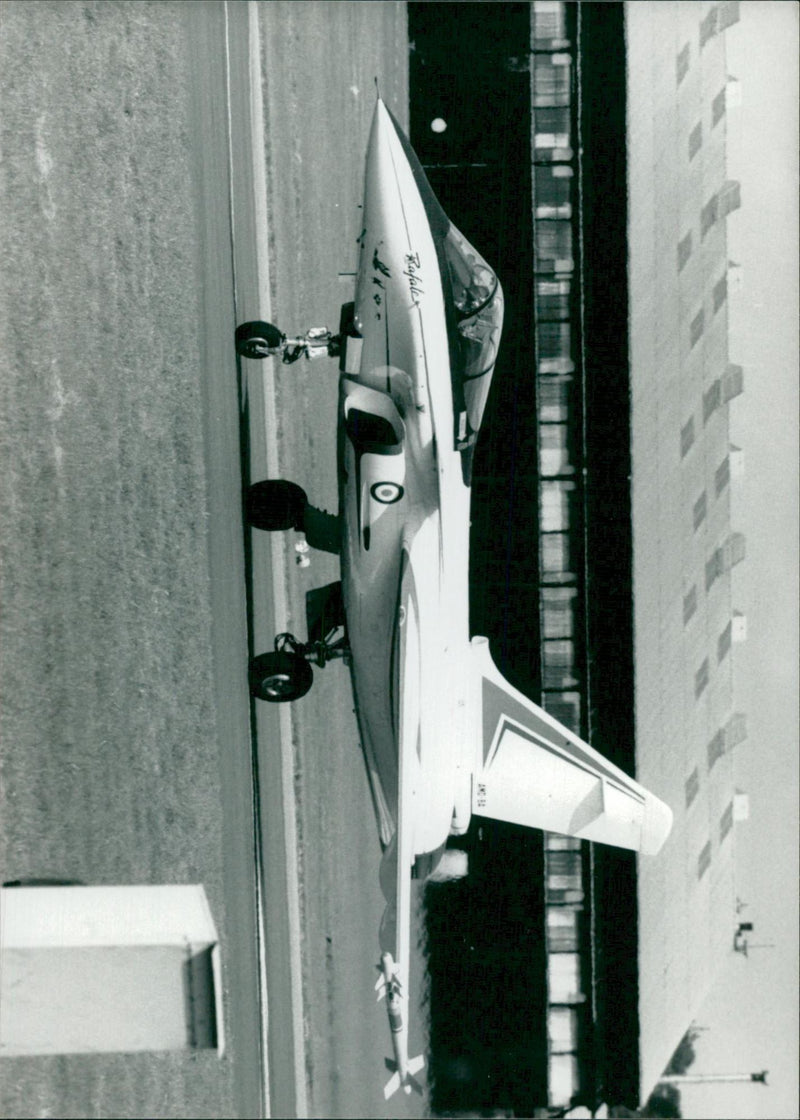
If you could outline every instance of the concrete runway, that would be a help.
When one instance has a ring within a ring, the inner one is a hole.
[[[425,1102],[400,1096],[387,1104],[383,1099],[384,1060],[391,1053],[384,1007],[376,1006],[373,988],[383,901],[378,885],[379,846],[354,715],[349,675],[341,664],[317,671],[314,690],[294,706],[255,705],[268,1024],[266,1053],[272,1115],[403,1116],[423,1114]],[[249,8],[249,54],[244,54],[244,5],[227,5],[230,74],[234,273],[237,322],[263,317],[290,333],[313,324],[338,325],[339,305],[352,295],[355,255],[366,141],[375,101],[375,82],[401,120],[407,119],[407,46],[403,4],[268,4]],[[289,477],[303,485],[316,504],[336,508],[335,448],[338,370],[335,361],[293,365],[241,362],[243,414],[250,454],[243,466],[247,478]],[[306,590],[338,578],[338,560],[316,553],[308,570],[295,566],[291,538],[252,533],[251,637],[255,653],[271,647],[274,633],[289,629],[305,637],[304,598]],[[261,73],[254,68],[256,30],[261,42]],[[425,1034],[418,1020],[411,1040],[421,1048]]]
[[[223,787],[223,812],[231,817],[224,851],[226,911],[248,920],[233,931],[226,947],[226,1028],[237,1069],[236,1104],[244,1117],[256,1106],[262,1115],[276,1115],[268,1078],[266,952],[259,815],[254,785],[252,706],[248,699],[242,655],[247,644],[246,571],[243,561],[239,446],[242,431],[237,384],[237,365],[230,332],[238,319],[237,283],[250,291],[257,268],[252,230],[257,211],[252,202],[254,126],[249,111],[252,94],[250,56],[257,43],[251,4],[189,6],[187,25],[192,55],[204,63],[194,71],[194,100],[201,130],[209,137],[197,166],[204,299],[203,339],[209,534],[210,595],[212,607],[215,705],[223,739],[249,748],[226,752],[220,770]],[[291,1103],[279,1075],[277,1101]],[[251,843],[233,845],[248,828]],[[248,206],[241,196],[249,189]]]
[[[203,882],[221,935],[227,1052],[80,1056],[3,1060],[0,1112],[21,1116],[416,1115],[426,1107],[418,1097],[382,1102],[389,1037],[384,1008],[373,1001],[382,900],[377,882],[380,852],[345,668],[328,665],[309,696],[292,708],[250,703],[246,681],[247,654],[270,648],[277,629],[304,633],[304,592],[339,576],[336,559],[319,555],[301,571],[289,540],[244,531],[241,512],[242,481],[279,473],[300,482],[323,507],[335,508],[336,364],[237,363],[232,339],[236,323],[257,316],[275,319],[287,332],[316,323],[338,324],[339,305],[351,296],[355,257],[365,147],[377,82],[401,122],[408,112],[406,6],[398,3],[181,4],[9,4],[0,33],[3,107],[2,245],[7,266],[0,284],[3,557],[3,781],[0,787],[0,867],[3,879],[61,877],[90,883]],[[425,1044],[418,1018],[411,1046]]]
[[[373,988],[383,901],[378,885],[379,844],[354,715],[349,674],[336,662],[317,673],[314,689],[300,703],[278,710],[257,704],[260,785],[263,816],[269,1010],[269,1064],[274,1114],[290,1103],[280,1082],[291,1060],[297,1113],[318,1116],[407,1116],[424,1114],[424,1101],[399,1096],[387,1104],[383,1099],[384,1059],[391,1051],[384,1007],[376,1005]],[[365,147],[375,99],[375,81],[401,121],[408,119],[407,46],[403,4],[285,4],[260,6],[268,196],[269,254],[260,258],[261,313],[288,333],[313,325],[337,326],[340,304],[351,297],[355,264]],[[251,479],[277,474],[303,484],[314,503],[334,511],[338,494],[335,473],[337,366],[325,360],[288,366],[243,362],[251,421]],[[295,566],[291,540],[253,533],[253,632],[256,652],[270,647],[274,632],[287,628],[305,636],[304,598],[306,590],[338,578],[338,560],[316,553],[308,570]],[[262,452],[253,424],[261,412],[263,390],[267,425],[277,424],[277,464],[268,445]],[[275,615],[269,619],[266,564],[271,560]],[[289,920],[283,935],[273,924],[285,901]],[[287,870],[284,897],[280,851],[281,823]],[[411,1043],[422,1047],[424,1036],[418,1016]],[[292,1055],[285,1026],[287,1009],[292,1008]],[[287,991],[284,959],[288,950],[291,983]],[[237,267],[237,303],[245,298]],[[296,916],[292,909],[295,886],[299,889]],[[282,807],[276,806],[276,789],[283,789]],[[278,776],[278,734],[283,745]],[[302,1013],[302,1037],[298,1037],[298,1012]],[[269,270],[269,302],[263,284]]]

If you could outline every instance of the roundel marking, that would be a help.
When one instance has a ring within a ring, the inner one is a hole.
[[[370,491],[373,498],[380,503],[388,505],[393,504],[400,500],[404,494],[404,490],[402,486],[393,482],[386,481],[373,484]]]

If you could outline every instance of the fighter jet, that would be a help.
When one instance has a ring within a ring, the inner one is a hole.
[[[388,904],[380,932],[379,995],[385,994],[394,1053],[386,1095],[415,1088],[423,1059],[407,1057],[411,878],[454,878],[464,873],[465,855],[447,842],[467,831],[473,814],[655,854],[670,832],[672,815],[668,807],[503,678],[493,661],[486,638],[470,637],[468,568],[472,463],[503,329],[503,291],[493,270],[444,213],[405,134],[382,100],[377,100],[367,148],[359,262],[354,303],[344,306],[338,335],[318,329],[308,334],[307,356],[338,355],[340,368],[338,422],[339,514],[326,516],[309,503],[302,489],[282,479],[259,482],[247,494],[247,518],[257,528],[303,531],[309,543],[340,553],[341,581],[308,595],[309,641],[280,634],[273,652],[257,656],[250,664],[251,694],[267,702],[299,699],[312,684],[312,665],[343,656],[351,672],[358,721],[383,852],[379,877]],[[237,349],[242,358],[278,355],[285,337],[268,324],[246,323],[237,330]],[[297,357],[303,340],[292,339],[291,361]]]

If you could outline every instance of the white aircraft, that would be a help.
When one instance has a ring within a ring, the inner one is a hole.
[[[655,854],[672,828],[669,808],[504,679],[492,661],[487,638],[470,638],[468,574],[471,464],[502,331],[503,293],[496,275],[443,212],[405,135],[381,99],[377,101],[367,151],[360,256],[354,304],[344,306],[339,336],[320,330],[291,341],[267,323],[244,323],[236,333],[240,356],[339,354],[340,374],[338,463],[341,507],[338,518],[313,509],[300,488],[279,479],[258,483],[247,492],[248,520],[261,529],[303,529],[309,542],[341,553],[341,582],[309,595],[309,642],[280,634],[275,650],[250,662],[252,695],[271,702],[297,699],[311,687],[312,666],[343,655],[351,669],[358,719],[383,850],[380,879],[388,903],[380,934],[379,994],[385,994],[395,1056],[385,1094],[413,1088],[424,1059],[407,1057],[411,879],[464,874],[465,853],[446,847],[449,838],[465,834],[473,814]]]

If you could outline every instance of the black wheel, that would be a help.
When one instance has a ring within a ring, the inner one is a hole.
[[[248,523],[255,528],[270,531],[292,529],[303,530],[304,521],[307,498],[305,492],[300,486],[286,480],[266,480],[248,487],[246,498],[246,518]]]
[[[251,660],[249,667],[249,685],[251,696],[269,702],[285,702],[298,699],[308,692],[313,682],[313,669],[307,660],[298,654],[283,651],[261,654]]]
[[[252,359],[258,359],[269,357],[271,353],[281,345],[285,337],[279,329],[270,323],[259,321],[255,321],[242,324],[238,326],[235,333],[236,351],[240,356]]]

